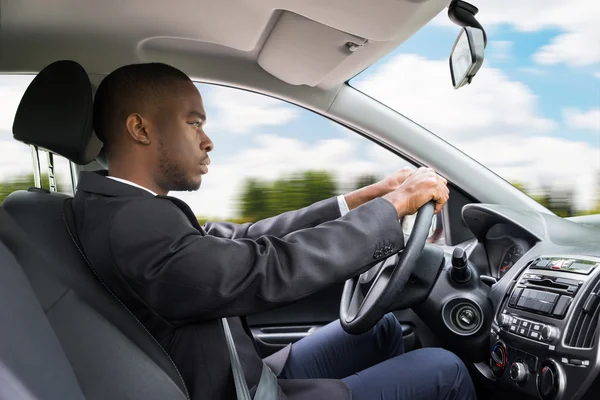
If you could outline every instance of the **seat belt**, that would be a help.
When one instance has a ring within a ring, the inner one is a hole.
[[[245,378],[241,364],[236,350],[235,345],[228,322],[226,318],[222,318],[221,321],[227,345],[230,358],[230,362],[233,374],[233,377],[238,400],[252,400]]]
[[[238,400],[277,400],[278,394],[278,390],[277,378],[270,368],[266,364],[264,360],[261,376],[253,399],[250,394],[239,358],[236,350],[235,345],[228,322],[226,318],[222,318],[221,320],[228,348],[235,386]]]

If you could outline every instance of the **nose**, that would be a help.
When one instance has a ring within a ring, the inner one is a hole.
[[[212,151],[214,149],[214,145],[210,138],[206,135],[206,133],[202,129],[200,147],[202,151],[208,152]]]

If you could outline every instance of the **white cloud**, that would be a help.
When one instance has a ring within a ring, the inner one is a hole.
[[[12,132],[12,127],[15,115],[20,101],[25,91],[29,84],[33,79],[33,76],[29,75],[0,75],[0,131],[7,132]]]
[[[501,62],[510,61],[513,57],[513,51],[514,43],[511,41],[488,41],[488,51],[490,55],[489,58],[496,61]]]
[[[535,191],[543,185],[570,186],[575,191],[577,207],[585,208],[593,206],[598,171],[600,171],[600,149],[589,144],[556,137],[557,122],[544,117],[539,110],[537,96],[523,83],[511,80],[500,70],[484,65],[472,84],[457,91],[452,88],[446,60],[430,60],[414,55],[399,55],[370,73],[358,77],[352,84],[443,138],[509,181],[521,181]]]
[[[598,79],[600,79],[600,72],[596,72],[595,74],[594,72],[594,77]]]
[[[499,175],[512,182],[524,182],[533,192],[540,191],[543,186],[549,186],[555,189],[574,190],[574,198],[577,207],[581,209],[589,209],[593,207],[597,199],[598,187],[598,174],[600,170],[600,148],[591,146],[587,143],[572,141],[562,138],[544,136],[522,137],[514,135],[484,137],[475,141],[468,141],[457,143],[458,147],[466,153],[491,169]]]
[[[593,29],[585,30],[578,32],[570,32],[562,34],[552,39],[550,43],[541,47],[537,53],[533,55],[533,60],[539,64],[556,64],[563,63],[573,66],[585,66],[594,64],[600,62],[600,30],[596,24]]]
[[[539,114],[536,95],[523,83],[510,80],[501,70],[483,66],[471,85],[457,91],[452,87],[446,60],[429,60],[417,55],[405,55],[401,54],[371,73],[362,75],[353,81],[353,85],[448,140],[452,141],[458,138],[477,138],[483,134],[490,135],[509,132],[532,135],[548,132],[556,127],[556,121],[545,118]]]
[[[6,180],[13,176],[31,173],[32,169],[32,162],[30,149],[27,145],[12,139],[12,135],[10,136],[5,132],[0,132],[0,180]]]
[[[480,11],[476,16],[487,31],[492,31],[496,25],[509,24],[524,32],[532,32],[546,29],[551,30],[557,30],[561,32],[548,43],[540,48],[533,58],[537,62],[541,64],[552,64],[563,63],[573,66],[581,66],[594,64],[600,62],[600,25],[598,21],[600,14],[600,2],[592,0],[573,0],[569,1],[561,0],[495,0],[475,3]],[[439,25],[454,26],[447,16],[447,9],[434,18],[434,23]]]
[[[600,134],[600,108],[596,108],[585,111],[577,110],[579,109],[568,108],[563,111],[563,113],[567,126],[578,129],[587,129],[595,131]]]
[[[208,121],[207,128],[210,130],[220,130],[233,133],[248,133],[264,126],[272,126],[283,125],[295,119],[298,115],[298,111],[279,100],[237,89],[222,87],[212,88],[206,93],[210,99],[210,106],[216,109],[216,113],[212,115],[208,115]]]

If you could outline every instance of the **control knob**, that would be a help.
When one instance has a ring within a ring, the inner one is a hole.
[[[558,329],[552,326],[546,325],[542,328],[541,335],[541,339],[546,342],[553,342],[558,336]]]
[[[521,362],[513,362],[510,368],[510,378],[516,382],[519,383],[524,382],[527,378],[527,368],[525,364]]]
[[[500,377],[504,373],[506,366],[507,361],[506,359],[507,357],[506,350],[503,344],[499,342],[494,347],[491,354],[490,364],[492,371],[496,377]]]
[[[542,399],[546,400],[550,400],[556,398],[560,388],[560,374],[558,369],[555,363],[551,360],[546,360],[541,366],[538,374],[537,383],[539,393]]]
[[[498,324],[500,328],[504,328],[505,329],[509,327],[511,318],[507,315],[505,314],[501,314],[498,321]]]

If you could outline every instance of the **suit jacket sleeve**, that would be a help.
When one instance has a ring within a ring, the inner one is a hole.
[[[264,235],[257,239],[231,239],[202,235],[179,209],[167,200],[151,198],[129,203],[114,214],[109,231],[110,250],[115,265],[136,292],[163,317],[176,324],[211,318],[246,315],[262,311],[305,297],[334,283],[341,282],[365,270],[385,257],[376,249],[389,244],[397,252],[403,244],[403,234],[394,207],[386,200],[376,199],[355,209],[339,219],[323,223],[313,228],[301,229],[281,237]]]
[[[240,224],[228,223],[206,223],[204,227],[209,235],[232,239],[245,238],[256,239],[266,234],[277,237],[281,237],[289,233],[302,229],[316,226],[324,222],[333,220],[341,216],[339,206],[336,198],[332,198],[315,203],[310,206],[294,211],[287,212],[280,215],[262,220],[255,223]]]

